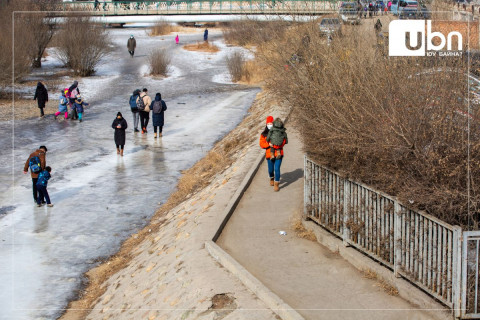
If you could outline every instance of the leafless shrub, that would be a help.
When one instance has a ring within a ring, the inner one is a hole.
[[[257,45],[280,38],[290,23],[279,21],[273,21],[267,22],[252,20],[241,20],[232,22],[226,25],[223,30],[223,34],[226,42],[232,44],[242,46],[253,45]]]
[[[24,0],[6,2],[0,4],[0,27],[2,31],[0,34],[0,64],[0,87],[4,87],[12,83],[12,76],[15,81],[20,79],[30,71],[31,63],[29,53],[31,49],[31,36],[29,32],[27,15],[19,12],[28,10],[30,1]],[[12,44],[14,44],[13,52],[15,57],[12,57]],[[12,27],[12,17],[15,21]],[[11,14],[15,11],[17,13]]]
[[[244,55],[240,52],[236,51],[230,55],[226,57],[227,66],[233,82],[237,82],[241,80],[243,76],[244,77],[249,78],[248,71],[245,67],[245,59]]]
[[[92,23],[89,17],[79,16],[72,16],[67,18],[56,40],[59,45],[56,54],[59,60],[63,62],[66,66],[72,69],[75,75],[84,76],[92,76],[95,72],[95,68],[103,57],[105,57],[110,51],[110,44],[107,31],[103,26]]]
[[[148,61],[150,68],[150,74],[155,75],[167,76],[168,71],[171,60],[171,57],[170,57],[165,49],[157,49],[153,51],[149,54]]]
[[[46,48],[50,42],[55,32],[57,24],[55,19],[50,12],[58,9],[58,5],[57,1],[40,0],[34,2],[30,1],[28,10],[31,11],[27,14],[26,14],[24,19],[28,32],[31,47],[29,51],[32,62],[32,67],[37,68],[41,68],[41,60],[44,54]],[[34,13],[33,11],[39,11]]]
[[[477,226],[468,215],[468,204],[472,213],[478,212],[480,185],[475,182],[480,173],[480,127],[478,123],[480,108],[474,105],[468,116],[467,99],[466,65],[462,59],[404,58],[385,57],[383,48],[373,47],[357,34],[348,32],[343,38],[336,38],[328,45],[313,27],[302,31],[308,36],[308,41],[303,41],[303,37],[284,37],[282,41],[271,42],[257,54],[264,61],[269,63],[275,75],[269,77],[267,87],[293,108],[292,118],[301,133],[307,153],[321,163],[396,196],[416,209],[422,209],[450,223],[473,227]],[[467,122],[470,117],[470,177],[470,204],[467,200],[467,157],[468,141]]]

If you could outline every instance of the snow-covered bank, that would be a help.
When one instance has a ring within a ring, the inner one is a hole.
[[[203,246],[204,242],[211,239],[223,219],[223,210],[250,168],[251,164],[261,151],[258,146],[258,135],[264,129],[266,115],[285,118],[287,109],[273,105],[267,95],[262,95],[249,110],[249,115],[211,150],[207,156],[218,155],[226,162],[219,172],[210,172],[206,167],[203,176],[188,176],[195,172],[202,172],[199,166],[206,165],[201,161],[186,173],[186,179],[211,179],[209,184],[201,190],[189,196],[167,212],[159,211],[153,218],[151,224],[127,241],[118,255],[105,264],[88,272],[92,285],[85,289],[85,299],[71,304],[70,309],[61,319],[185,319],[189,317],[199,319],[211,319],[218,315],[232,314],[233,318],[258,319],[275,319],[275,314],[264,305],[233,276],[214,261]],[[212,297],[227,292],[234,300],[234,304],[229,306],[231,311],[215,310],[212,306]],[[79,307],[93,310],[87,314],[81,314],[76,311]],[[124,259],[119,270],[116,264],[119,260]]]

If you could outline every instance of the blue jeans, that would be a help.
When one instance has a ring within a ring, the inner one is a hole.
[[[39,204],[43,201],[46,200],[47,204],[51,204],[48,192],[46,186],[36,185],[37,189],[39,193],[39,195],[37,199],[37,204]]]
[[[269,177],[272,178],[274,177],[274,181],[277,182],[281,181],[280,180],[280,169],[282,161],[282,159],[267,159]]]

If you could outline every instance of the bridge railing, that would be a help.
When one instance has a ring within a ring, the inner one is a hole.
[[[93,1],[84,1],[64,2],[62,7],[64,11],[84,11],[96,15],[146,15],[150,14],[154,15],[169,14],[290,14],[318,14],[328,12],[337,12],[340,2],[335,0],[313,0],[309,1],[299,0],[278,1],[276,0],[259,0],[239,1],[231,0],[209,1],[183,1],[174,0],[170,1],[101,1],[97,3]]]

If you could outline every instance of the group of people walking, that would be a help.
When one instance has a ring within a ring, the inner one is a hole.
[[[62,90],[59,99],[58,111],[55,114],[55,120],[59,115],[64,114],[64,120],[69,119],[83,121],[84,108],[89,105],[83,98],[80,93],[78,86],[78,81],[74,81],[71,86]],[[38,82],[37,85],[34,96],[34,100],[37,100],[38,107],[40,110],[40,117],[45,117],[44,108],[46,107],[46,103],[49,101],[48,94],[48,90],[42,82]]]
[[[148,94],[148,88],[142,89],[144,90],[136,89],[130,97],[129,103],[133,117],[134,125],[134,132],[141,132],[138,128],[139,120],[140,122],[141,130],[142,135],[148,133],[148,125],[150,118],[150,111],[152,111],[152,118],[154,133],[154,138],[161,137],[164,124],[164,113],[167,109],[167,104],[163,101],[160,93],[156,93],[155,97],[153,101]]]
[[[137,128],[140,121],[142,135],[148,133],[148,125],[150,118],[150,112],[152,112],[152,122],[154,133],[154,138],[162,137],[164,122],[164,113],[167,109],[167,106],[160,93],[156,93],[154,101],[148,96],[148,89],[144,88],[143,90],[138,89],[134,90],[132,95],[130,96],[129,103],[133,118],[133,130],[135,133],[141,131]],[[122,157],[126,140],[126,134],[125,132],[128,127],[128,123],[124,118],[121,112],[118,112],[116,117],[112,123],[112,127],[115,131],[114,138],[118,154]]]
[[[271,116],[266,117],[266,126],[261,134],[259,143],[261,148],[265,149],[265,154],[268,166],[268,173],[270,184],[275,192],[279,192],[279,188],[281,173],[280,171],[284,153],[283,147],[289,142],[284,124],[279,118],[275,119]],[[48,182],[51,177],[52,168],[46,165],[46,159],[47,147],[42,145],[38,149],[31,153],[25,163],[23,172],[26,174],[30,171],[32,182],[33,198],[36,205],[40,207],[45,204],[49,207],[53,207],[47,189]],[[123,117],[122,113],[118,112],[116,117],[112,123],[112,127],[115,131],[114,138],[117,150],[117,154],[123,156],[124,147],[126,140],[126,136],[125,132],[128,127],[127,121]],[[163,110],[157,113],[163,113],[166,109],[166,104],[161,98],[160,93],[157,93],[153,105],[153,110]],[[145,100],[146,94],[137,97],[138,99]]]
[[[84,101],[80,93],[78,86],[78,82],[74,80],[74,83],[68,88],[63,89],[61,93],[58,110],[55,114],[55,120],[60,114],[64,113],[65,120],[69,118],[73,120],[79,120],[81,123],[83,120],[84,107],[90,105]]]

